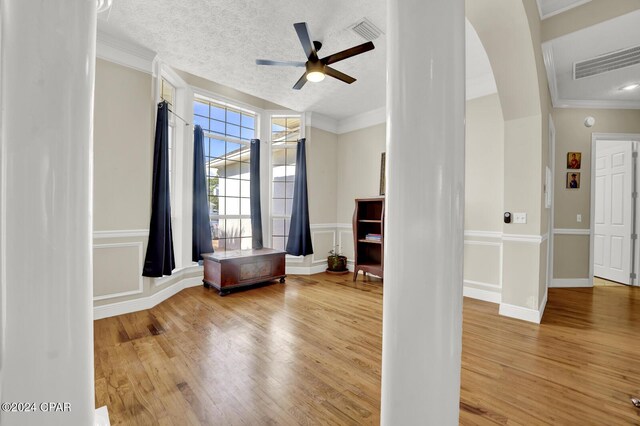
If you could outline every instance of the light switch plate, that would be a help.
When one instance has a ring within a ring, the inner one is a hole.
[[[513,221],[514,224],[526,224],[527,222],[527,214],[525,213],[514,213],[513,216],[514,220]]]
[[[582,216],[581,214],[577,214],[577,222],[580,223],[582,222]]]

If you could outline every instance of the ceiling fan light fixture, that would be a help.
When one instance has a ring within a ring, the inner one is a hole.
[[[621,91],[629,91],[634,90],[640,87],[640,83],[631,83],[620,88]]]
[[[325,75],[322,71],[314,70],[315,71],[311,71],[306,74],[306,79],[311,82],[319,82],[325,79]]]

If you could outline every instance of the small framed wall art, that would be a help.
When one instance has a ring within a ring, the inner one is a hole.
[[[568,189],[579,189],[580,187],[580,172],[568,172],[567,174],[566,187]]]
[[[581,152],[568,152],[567,157],[567,169],[581,169]]]

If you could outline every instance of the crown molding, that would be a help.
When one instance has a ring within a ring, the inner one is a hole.
[[[336,134],[338,133],[338,120],[332,118],[316,112],[307,112],[305,115],[305,125]]]
[[[559,93],[556,68],[554,60],[552,43],[556,39],[545,42],[542,45],[543,56],[548,80],[549,89],[553,108],[560,108],[596,109],[640,109],[640,101],[604,100],[586,100],[568,99],[560,98]]]
[[[96,55],[98,58],[150,74],[153,74],[153,64],[156,57],[156,53],[149,49],[123,40],[112,35],[102,30],[98,29],[97,34]]]
[[[361,129],[374,126],[382,123],[386,123],[386,107],[382,107],[377,109],[373,110],[340,120],[337,127],[337,133],[342,134]]]

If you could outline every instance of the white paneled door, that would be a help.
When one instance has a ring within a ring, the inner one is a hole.
[[[606,279],[629,285],[632,261],[633,201],[632,195],[633,187],[633,141],[603,141],[596,144],[594,218],[594,275]]]

